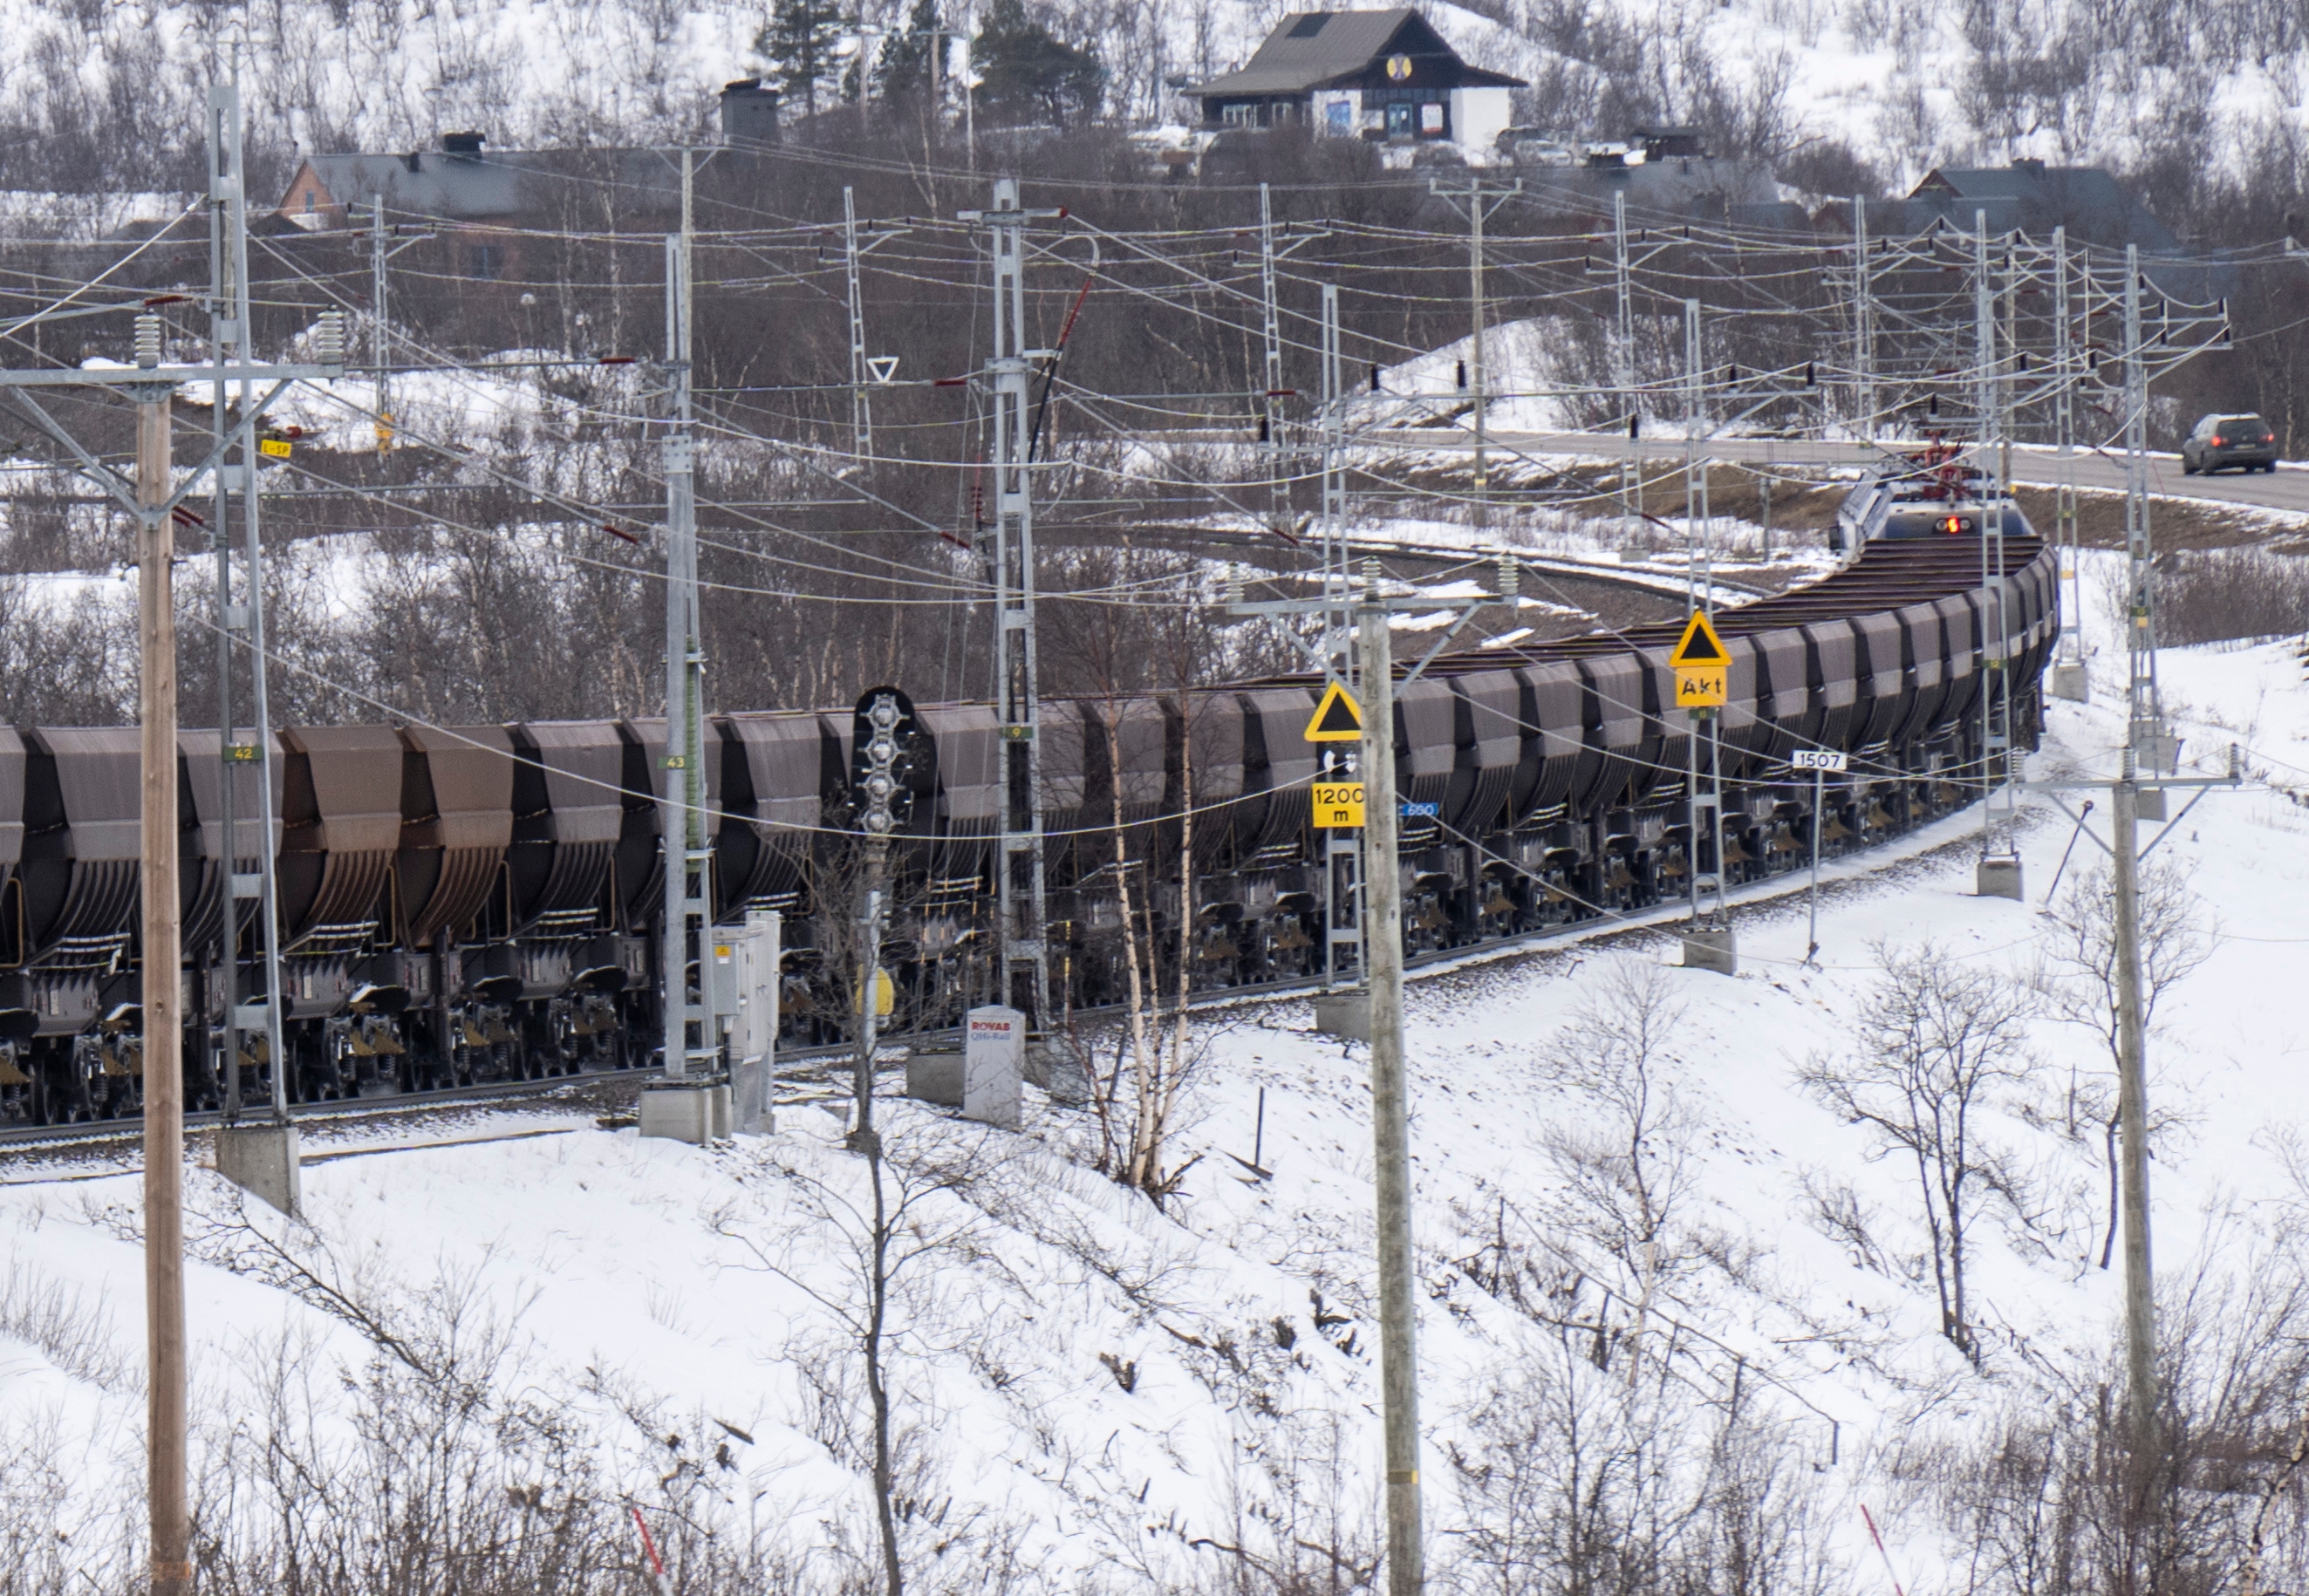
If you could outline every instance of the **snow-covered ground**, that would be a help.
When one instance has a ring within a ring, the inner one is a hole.
[[[2093,1035],[2040,1017],[2028,1030],[2035,1074],[1990,1107],[1978,1130],[2028,1170],[2037,1206],[1976,1232],[1972,1313],[1984,1351],[1976,1371],[1941,1333],[1914,1195],[1916,1176],[1799,1084],[1799,1069],[1851,1048],[1860,1007],[1892,952],[1933,942],[1963,969],[2022,976],[2044,948],[2045,898],[2072,828],[2036,806],[2020,832],[2027,902],[1973,896],[1973,817],[1946,820],[1889,857],[1832,867],[1812,963],[1800,894],[1740,911],[1737,978],[1679,970],[1668,936],[1632,931],[1416,983],[1409,1000],[1429,1527],[1440,1564],[1474,1543],[1475,1464],[1500,1456],[1499,1406],[1536,1323],[1483,1262],[1517,1217],[1555,1216],[1544,1245],[1567,1316],[1625,1273],[1572,1179],[1579,1138],[1609,1136],[1613,1115],[1555,1053],[1568,1025],[1645,971],[1674,1012],[1655,1086],[1676,1105],[1661,1141],[1682,1163],[1676,1251],[1644,1311],[1656,1360],[1714,1402],[1745,1385],[1823,1516],[1818,1557],[1847,1566],[1872,1558],[1856,1509],[1872,1508],[1904,1590],[1945,1588],[1941,1531],[1890,1482],[1887,1459],[1922,1426],[1958,1431],[2049,1362],[2099,1356],[2114,1333],[2119,1275],[2097,1267],[2106,1179],[2099,1128],[2071,1140],[2057,1124],[2072,1078],[2090,1095],[2109,1075]],[[1057,1588],[1129,1587],[1137,1568],[1215,1580],[1223,1546],[1369,1514],[1379,1462],[1364,1049],[1315,1035],[1306,1003],[1276,1000],[1211,1015],[1172,1163],[1184,1173],[1164,1211],[1079,1167],[1085,1114],[1036,1100],[1021,1135],[964,1126],[921,1105],[890,1103],[892,1145],[939,1177],[916,1191],[897,1323],[897,1411],[917,1497],[968,1534],[910,1528],[936,1578],[973,1589],[996,1541]],[[320,1305],[319,1277],[415,1333],[449,1299],[509,1338],[495,1376],[552,1400],[623,1459],[621,1488],[652,1512],[669,1466],[722,1452],[704,1473],[729,1518],[806,1547],[862,1537],[867,1489],[855,1464],[857,1376],[841,1326],[857,1310],[860,1171],[829,1116],[792,1108],[774,1138],[699,1151],[564,1118],[520,1139],[343,1157],[306,1169],[308,1229],[237,1210],[213,1175],[192,1178],[199,1251],[189,1281],[197,1412],[214,1415],[203,1455],[263,1428],[284,1362],[323,1430],[345,1419],[377,1342]],[[2152,1056],[2156,1257],[2166,1278],[2248,1264],[2253,1236],[2306,1199],[2286,1155],[2309,1118],[2309,1048],[2290,1001],[2309,952],[2309,807],[2278,788],[2309,792],[2309,692],[2296,643],[2168,651],[2162,678],[2191,765],[2218,771],[2237,741],[2254,780],[2209,796],[2159,844],[2218,934],[2210,959],[2164,1000]],[[30,1168],[0,1191],[0,1454],[40,1455],[77,1482],[54,1509],[63,1527],[136,1456],[141,1276],[132,1176]],[[2109,770],[2122,720],[2113,629],[2095,616],[2092,704],[2054,704],[2037,773]],[[1881,1255],[1811,1220],[1822,1194],[1840,1194]],[[2065,865],[2073,881],[2097,851],[2080,841]],[[1605,1298],[1615,1345],[1633,1329]],[[256,1238],[311,1272],[295,1280]]]

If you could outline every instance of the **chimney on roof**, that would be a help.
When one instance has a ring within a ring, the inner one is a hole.
[[[724,144],[739,146],[769,144],[778,141],[780,134],[778,119],[779,92],[765,86],[757,77],[730,82],[720,92],[722,139]]]
[[[442,140],[444,152],[450,157],[471,160],[480,159],[487,136],[480,132],[454,132],[444,134]]]
[[[2037,158],[2014,158],[2010,164],[2012,170],[2040,178],[2045,174],[2045,163],[2044,160]]]

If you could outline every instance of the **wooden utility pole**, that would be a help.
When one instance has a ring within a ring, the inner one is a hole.
[[[1374,1137],[1386,1482],[1388,1587],[1390,1596],[1416,1596],[1424,1588],[1415,1333],[1416,1295],[1402,1007],[1403,964],[1393,713],[1393,667],[1389,613],[1373,571],[1359,613],[1363,729],[1361,765],[1365,795],[1365,936]]]
[[[191,1589],[186,1474],[186,1368],[182,1217],[183,1102],[181,971],[177,845],[177,687],[172,592],[173,517],[170,508],[170,387],[158,383],[137,390],[136,496],[139,505],[139,608],[143,918],[141,1009],[146,1264],[151,1591],[154,1596],[182,1596]],[[138,365],[158,367],[160,334],[158,317],[144,316],[137,328]]]
[[[2140,942],[2140,862],[2180,824],[2207,789],[2241,785],[2243,770],[2240,747],[2232,743],[2225,776],[2156,778],[2150,787],[2161,805],[2169,790],[2195,789],[2190,802],[2143,847],[2137,840],[2143,788],[2137,748],[2123,747],[2117,779],[2109,781],[2069,780],[2018,783],[2023,789],[2046,792],[2077,824],[2080,833],[2111,855],[2114,920],[2114,992],[2119,1063],[2120,1193],[2124,1267],[2124,1327],[2127,1360],[2126,1424],[2132,1453],[2135,1512],[2147,1510],[2147,1492],[2166,1456],[2160,1419],[2149,1179],[2146,1037]],[[2113,834],[2106,842],[2084,826],[2083,815],[2070,809],[2063,795],[2088,789],[2108,792]]]
[[[2149,1166],[2139,915],[2138,791],[2134,750],[2123,750],[2121,775],[2112,788],[2112,852],[2120,1065],[2119,1098],[2128,1397],[2135,1460],[2144,1482],[2160,1455],[2154,1281],[2149,1230]]]

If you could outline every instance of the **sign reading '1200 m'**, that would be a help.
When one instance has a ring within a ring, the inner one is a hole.
[[[1365,825],[1365,790],[1362,783],[1317,783],[1312,786],[1312,824],[1316,828],[1335,829],[1356,829]]]

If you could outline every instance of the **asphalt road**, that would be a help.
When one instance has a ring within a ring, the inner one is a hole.
[[[2149,457],[2149,491],[2158,496],[2229,504],[2309,514],[2309,468],[2281,463],[2275,473],[2225,473],[2216,476],[2184,476],[2177,455],[2152,453]],[[1795,439],[1728,438],[1708,441],[1705,453],[1715,460],[1795,468],[1832,468],[1862,465],[1886,457],[1887,451],[1859,444]],[[1502,449],[1531,456],[1578,456],[1614,461],[1625,458],[1632,444],[1622,436],[1573,433],[1502,433],[1495,440]],[[2074,481],[2080,489],[2123,492],[2126,485],[2122,454],[2080,452],[2073,459]],[[2052,450],[2029,447],[2012,451],[2013,477],[2020,484],[2049,487],[2062,481],[2062,466]],[[1400,437],[1403,448],[1423,450],[1456,447],[1471,451],[1474,440],[1465,429],[1406,431],[1387,438],[1367,434],[1357,439],[1359,448]],[[1679,440],[1648,439],[1634,445],[1645,459],[1664,465],[1682,462],[1684,449]]]

